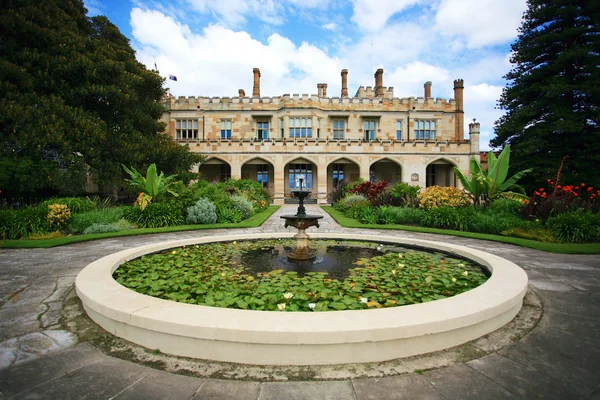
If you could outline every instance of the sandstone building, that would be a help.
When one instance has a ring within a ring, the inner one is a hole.
[[[274,194],[274,204],[283,204],[290,196],[290,190],[299,185],[298,176],[305,175],[305,185],[312,189],[312,198],[321,203],[327,203],[327,194],[340,183],[353,181],[359,178],[376,181],[385,180],[392,184],[403,182],[424,187],[433,185],[457,186],[453,166],[467,173],[471,156],[479,157],[479,123],[469,124],[469,139],[464,137],[463,80],[454,80],[454,99],[431,98],[431,82],[424,83],[424,97],[396,98],[392,87],[383,87],[383,69],[376,70],[374,87],[359,87],[354,97],[348,96],[347,69],[341,72],[342,87],[340,97],[328,97],[326,83],[317,84],[317,94],[309,95],[287,94],[277,97],[260,97],[260,71],[255,67],[252,96],[247,96],[241,88],[237,97],[169,97],[166,101],[166,111],[162,119],[167,123],[168,134],[178,142],[189,145],[191,150],[208,156],[207,161],[198,168],[208,181],[230,178],[252,179],[261,182]]]

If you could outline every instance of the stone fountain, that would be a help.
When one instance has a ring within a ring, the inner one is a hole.
[[[292,253],[288,253],[288,259],[294,261],[303,262],[312,261],[316,256],[310,252],[308,246],[309,235],[305,233],[306,229],[312,226],[319,227],[318,220],[324,217],[321,215],[311,215],[307,214],[304,205],[304,199],[310,195],[311,191],[303,188],[304,175],[299,175],[299,189],[295,189],[291,191],[293,196],[299,199],[299,206],[295,215],[285,215],[280,217],[286,220],[285,227],[292,226],[298,229],[298,233],[294,237],[296,240],[296,246]]]

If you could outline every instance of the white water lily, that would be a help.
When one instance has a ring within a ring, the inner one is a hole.
[[[451,280],[453,281],[451,282],[455,282],[458,280],[454,277],[453,276]]]
[[[277,304],[277,308],[281,311],[284,311],[286,307],[286,304],[284,303],[281,303]]]
[[[233,241],[233,245],[236,245],[238,243],[235,241]]]
[[[316,303],[309,303],[308,305],[310,309],[314,309],[316,307]]]
[[[398,268],[404,268],[405,266],[405,264],[399,263],[398,264]]]
[[[283,297],[286,299],[290,299],[295,295],[291,294],[293,293],[287,292],[283,294]]]
[[[463,263],[459,263],[458,266],[460,267],[464,267],[464,264]]]
[[[396,270],[393,270],[391,271],[394,276],[396,274]]]
[[[464,271],[463,274],[464,276],[468,276],[468,272],[466,271]]]
[[[171,254],[174,254],[172,255],[176,254],[176,251],[172,251]]]
[[[368,299],[364,297],[361,297],[360,300],[362,303],[367,303],[368,301]]]

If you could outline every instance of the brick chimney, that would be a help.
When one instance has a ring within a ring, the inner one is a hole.
[[[322,84],[320,83],[318,83],[317,86],[318,97],[323,97],[323,91]]]
[[[375,97],[383,97],[384,93],[383,80],[383,69],[379,68],[376,72],[374,76],[375,78]]]
[[[424,95],[425,99],[427,99],[431,98],[431,89],[432,83],[431,81],[427,81],[424,85]]]
[[[245,97],[245,93],[244,89],[239,89],[239,97]]]
[[[348,97],[348,92],[347,79],[348,71],[347,69],[343,69],[341,72],[342,82],[341,97]]]
[[[255,68],[253,69],[254,79],[253,92],[252,96],[255,97],[260,97],[260,80],[261,74],[259,68]]]
[[[324,83],[320,85],[322,86],[322,97],[327,97],[327,88],[328,84]]]
[[[454,95],[456,103],[455,118],[455,140],[464,140],[464,119],[463,98],[464,82],[461,78],[454,81]]]

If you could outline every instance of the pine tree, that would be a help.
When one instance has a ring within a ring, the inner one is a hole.
[[[577,184],[581,182],[600,187],[600,0],[529,0],[517,41],[512,46],[512,62],[515,67],[504,77],[509,81],[499,100],[499,106],[507,113],[496,122],[495,135],[490,144],[497,148],[510,144],[513,155],[511,162],[512,172],[532,167],[533,171],[520,182],[530,188],[537,188],[549,178],[555,178],[562,159],[567,156],[560,181]]]
[[[202,158],[175,143],[163,134],[164,124],[159,120],[163,112],[162,100],[164,79],[138,62],[127,38],[104,16],[88,18],[82,0],[21,0],[8,2],[0,11],[0,89],[0,132],[2,136],[0,151],[0,189],[4,192],[31,192],[46,188],[65,189],[66,183],[83,182],[88,171],[103,185],[118,182],[122,177],[121,163],[143,170],[153,163],[168,174],[184,171]]]

